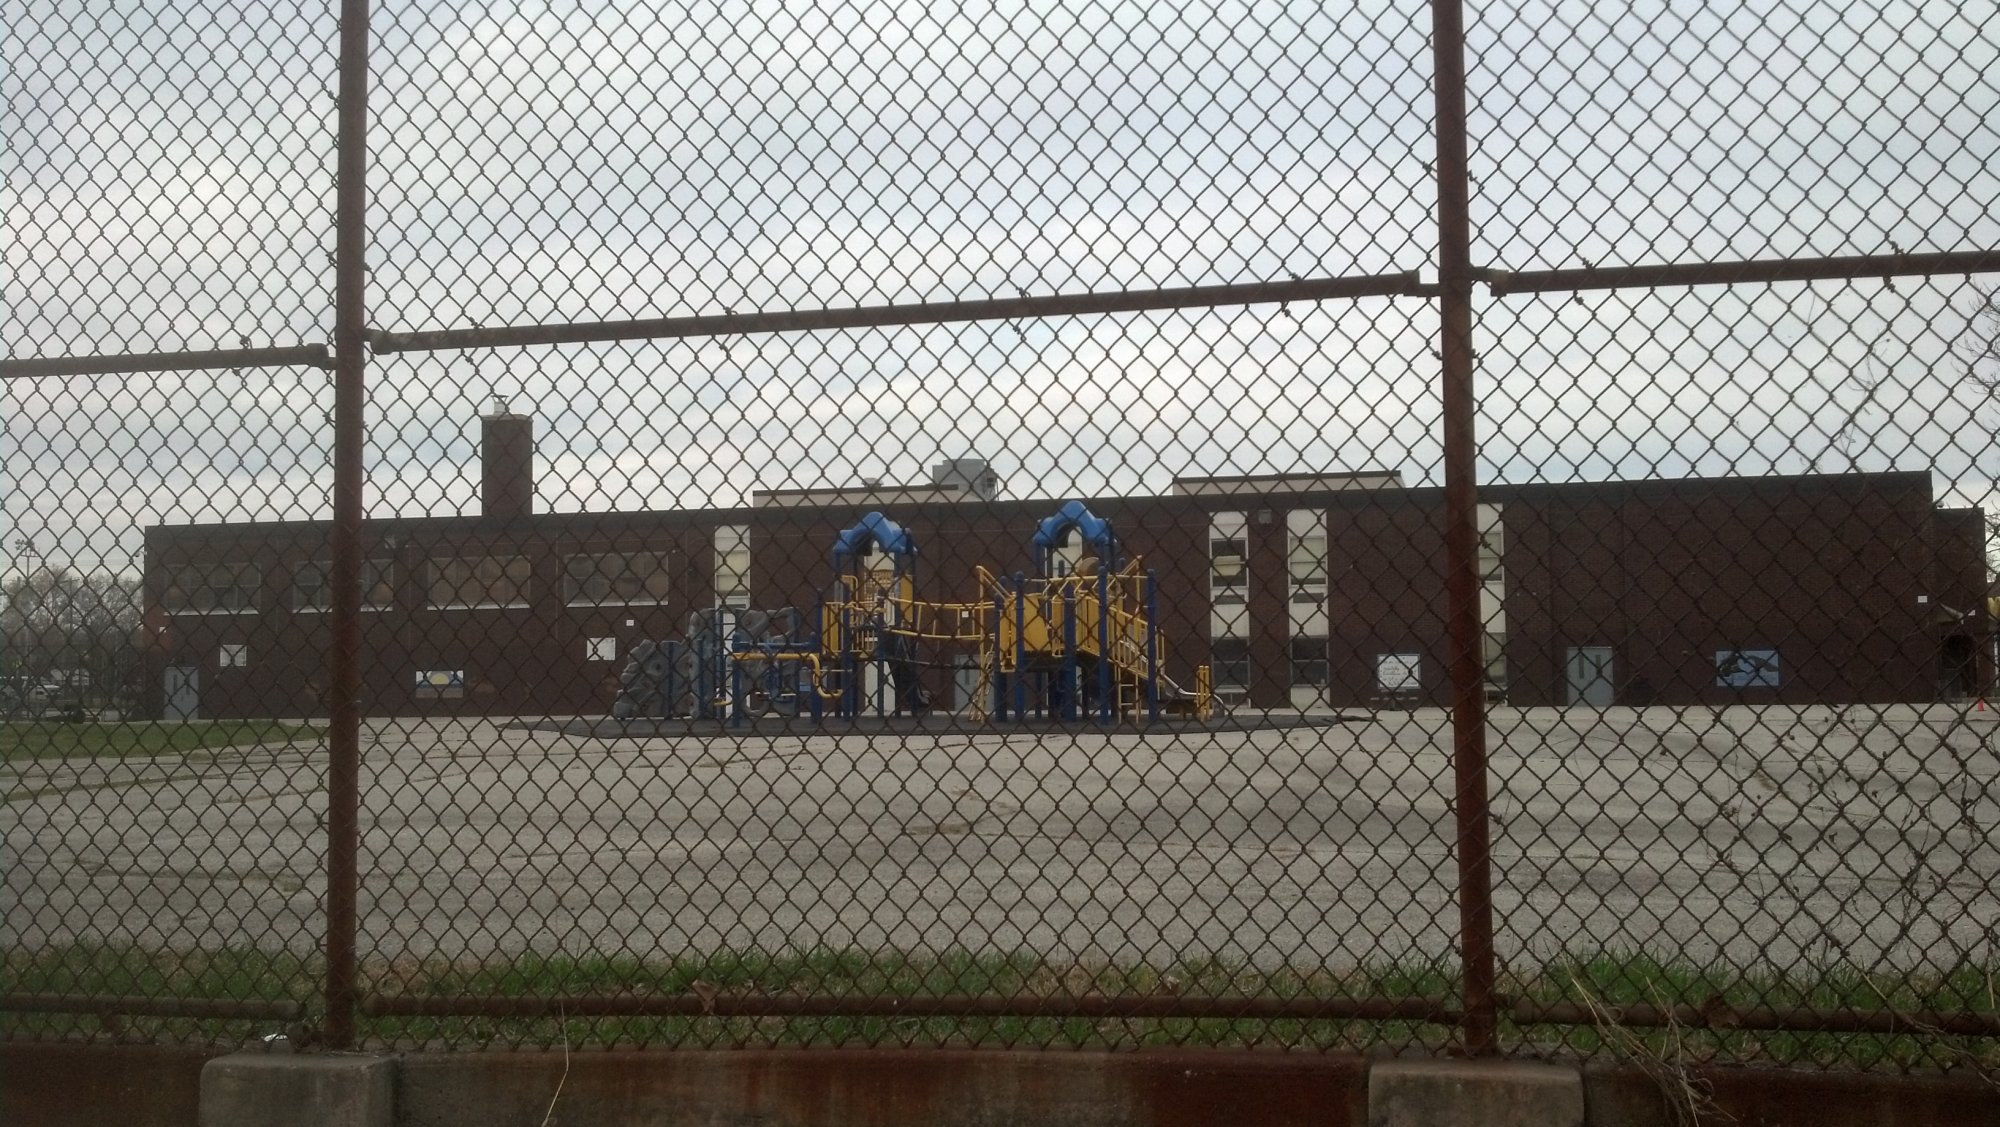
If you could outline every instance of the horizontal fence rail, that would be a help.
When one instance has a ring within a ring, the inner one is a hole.
[[[370,339],[375,352],[389,353],[745,334],[836,330],[1204,308],[1223,305],[1301,302],[1377,296],[1427,296],[1435,291],[1420,284],[1416,270],[1391,275],[1304,279],[1209,286],[951,301],[897,306],[739,313],[630,321],[497,327],[411,333],[373,332]]]
[[[1156,1018],[1322,1021],[1330,1020],[1415,1021],[1452,1025],[1461,1019],[1454,1007],[1425,999],[1368,999],[1105,997],[1006,998],[983,995],[920,997],[875,996],[767,997],[711,994],[669,996],[444,997],[372,996],[362,1000],[362,1013],[377,1017],[454,1017],[475,1016],[517,1018],[714,1016],[735,1017],[982,1017],[1124,1019]]]
[[[332,363],[325,346],[312,346],[252,348],[145,354],[53,357],[0,360],[0,379],[19,379],[135,373],[301,366],[329,369]]]

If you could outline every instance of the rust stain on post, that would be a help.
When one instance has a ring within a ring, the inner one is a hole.
[[[1457,0],[1435,0],[1432,6],[1435,71],[1442,372],[1441,381],[1446,499],[1446,555],[1455,788],[1456,844],[1463,978],[1465,1048],[1474,1057],[1496,1053],[1495,966],[1490,881],[1490,844],[1477,540],[1473,374],[1468,151],[1467,147],[1462,4]]]

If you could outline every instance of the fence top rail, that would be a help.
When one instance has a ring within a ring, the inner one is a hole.
[[[146,353],[78,355],[11,359],[0,359],[0,380],[90,375],[105,375],[179,371],[222,370],[238,368],[303,366],[331,370],[332,359],[325,344],[295,346]]]
[[[1494,295],[1575,290],[1741,284],[1857,278],[1922,276],[2000,271],[2000,248],[1967,251],[1709,262],[1643,264],[1518,272],[1474,267],[1473,279],[1485,282]]]
[[[1423,281],[1419,269],[1392,273],[1184,287],[858,307],[713,314],[647,319],[565,322],[408,332],[370,331],[369,346],[382,354],[847,329],[994,320],[1010,320],[1382,296],[1432,298],[1442,293],[1438,284]],[[1886,278],[2000,271],[2000,248],[1964,251],[1679,263],[1656,263],[1518,272],[1474,266],[1470,278],[1486,285],[1494,296],[1581,290],[1699,286],[1882,277]],[[218,367],[249,366],[247,361],[200,365]]]
[[[371,333],[370,344],[377,353],[388,353],[875,327],[988,320],[1005,320],[1379,296],[1421,296],[1428,292],[1415,269],[1388,274],[1297,279],[1216,285],[842,308],[743,313],[597,322],[578,322],[401,333],[378,331]]]

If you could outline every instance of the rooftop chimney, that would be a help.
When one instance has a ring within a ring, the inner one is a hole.
[[[531,416],[510,413],[505,396],[496,396],[491,413],[482,416],[481,453],[482,472],[481,495],[483,516],[490,519],[511,519],[532,514],[535,482],[533,421]]]

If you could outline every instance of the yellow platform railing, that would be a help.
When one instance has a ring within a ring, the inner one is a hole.
[[[924,641],[977,644],[980,673],[974,714],[987,715],[987,698],[998,675],[1015,672],[1017,653],[1040,659],[1063,652],[1072,618],[1078,653],[1108,658],[1117,681],[1121,711],[1136,712],[1140,707],[1148,668],[1145,578],[1137,560],[1110,576],[1078,575],[1029,579],[1021,588],[983,567],[975,568],[977,602],[929,602],[887,592],[824,604],[821,648],[830,657],[844,638],[852,649],[871,649],[878,630]],[[1207,666],[1197,668],[1193,705],[1203,719],[1213,708]],[[1152,669],[1165,670],[1169,654],[1166,637],[1155,631]],[[824,672],[817,661],[812,666],[816,681]],[[1100,636],[1100,612],[1105,632]]]

